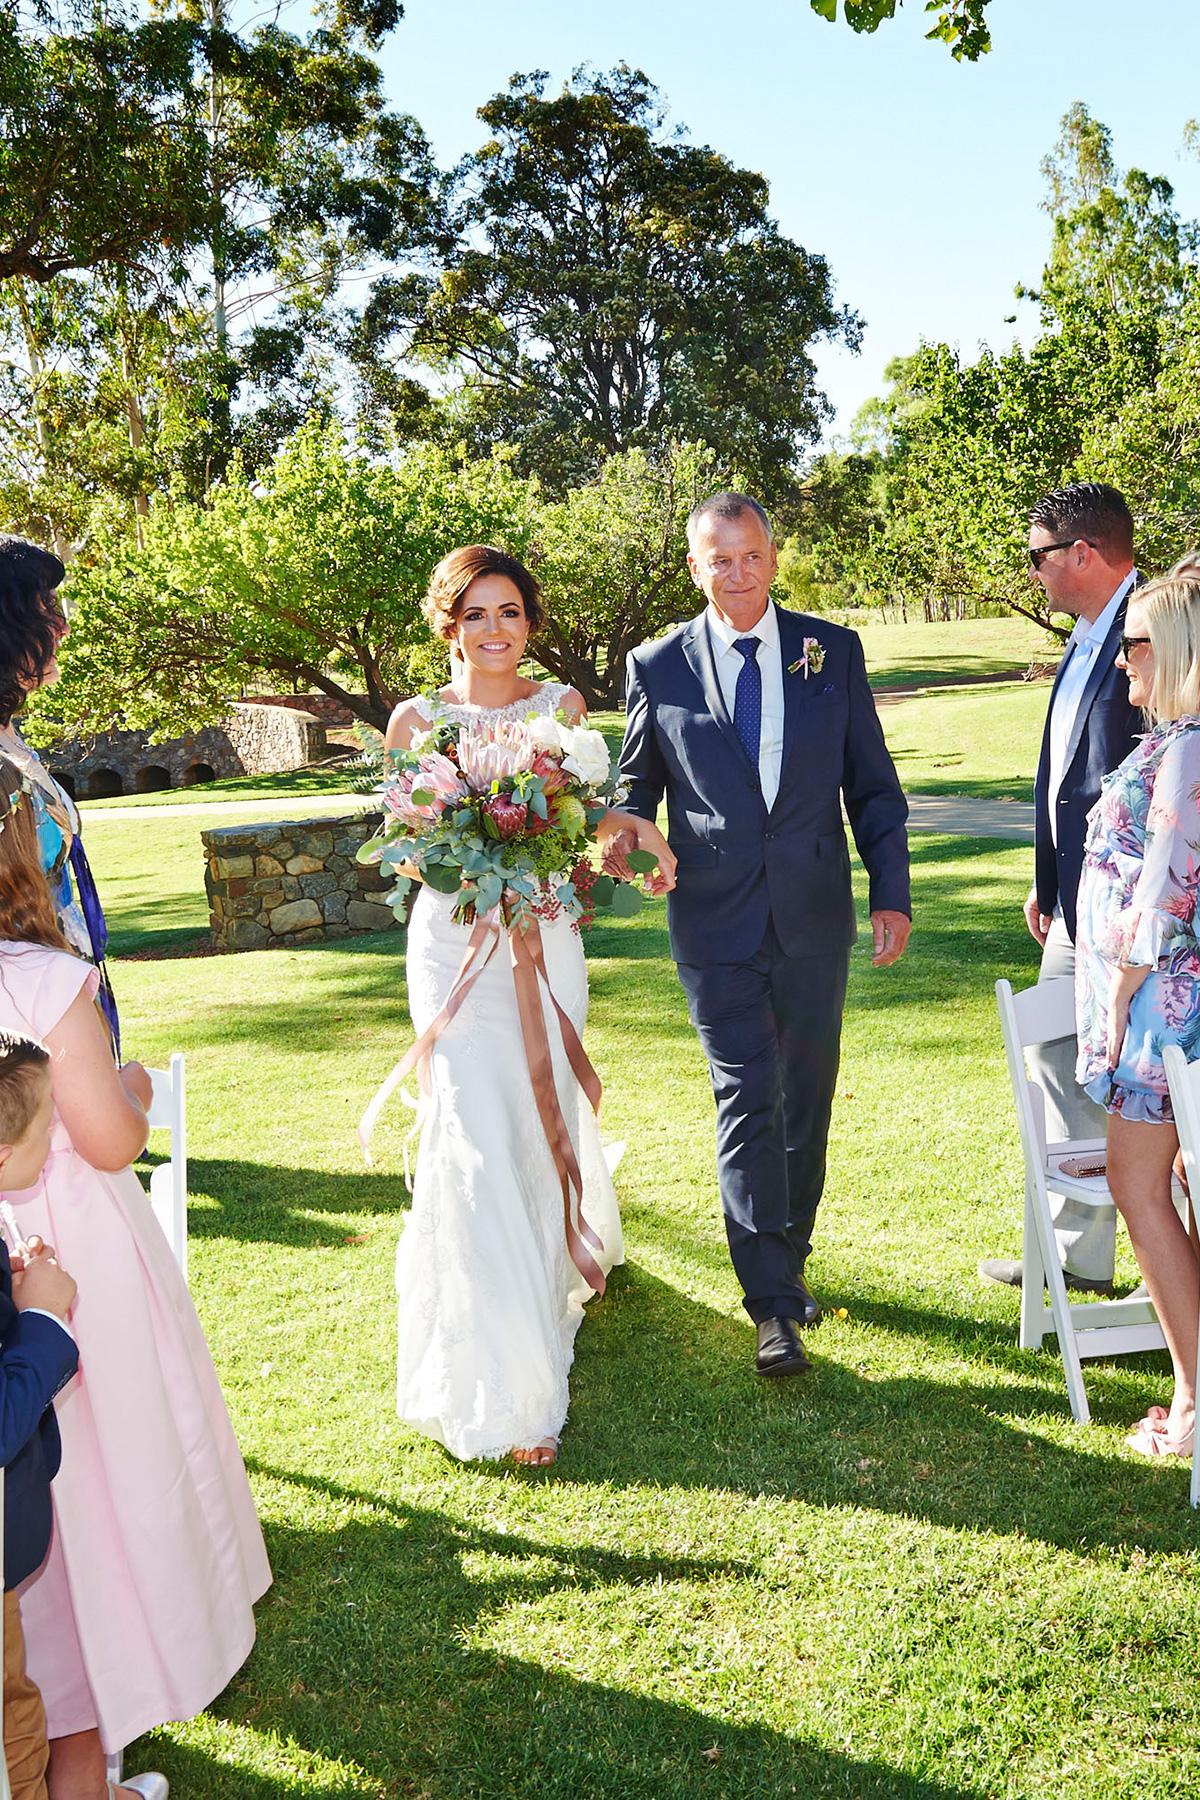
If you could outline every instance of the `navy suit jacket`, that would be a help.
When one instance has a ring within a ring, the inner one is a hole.
[[[665,791],[670,844],[678,859],[677,886],[667,899],[673,959],[688,964],[740,962],[756,954],[770,919],[787,956],[815,955],[846,948],[856,936],[849,857],[842,817],[843,798],[858,850],[870,877],[870,909],[910,913],[906,804],[877,716],[858,635],[826,620],[777,608],[785,707],[779,793],[768,812],[757,773],[738,738],[722,697],[705,612],[664,638],[630,652],[627,669],[627,723],[620,770],[630,783],[628,809],[652,820]],[[803,654],[804,637],[817,638],[825,653],[820,672],[787,671]]]
[[[0,1464],[4,1469],[4,1586],[10,1591],[39,1567],[49,1549],[52,1521],[50,1483],[59,1466],[62,1446],[51,1400],[78,1369],[78,1353],[70,1334],[45,1315],[18,1312],[13,1300],[8,1248],[0,1241]]]
[[[1121,763],[1147,728],[1141,711],[1129,704],[1127,676],[1114,665],[1125,623],[1126,603],[1122,602],[1089,674],[1067,746],[1056,806],[1056,845],[1051,836],[1049,810],[1050,714],[1066,664],[1065,657],[1057,673],[1048,711],[1035,787],[1035,886],[1039,911],[1048,917],[1061,902],[1064,922],[1073,941],[1076,933],[1076,904],[1083,863],[1087,815],[1099,797],[1102,778]]]

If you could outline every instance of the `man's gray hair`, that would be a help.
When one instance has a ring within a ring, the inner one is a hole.
[[[769,516],[761,505],[748,494],[725,489],[710,496],[696,505],[689,514],[686,531],[689,548],[693,550],[698,532],[704,521],[712,517],[736,519],[749,512],[757,518],[765,530],[769,540],[773,542],[773,530]]]

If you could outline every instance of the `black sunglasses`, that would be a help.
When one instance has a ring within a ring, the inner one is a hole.
[[[1028,553],[1031,565],[1035,572],[1039,570],[1045,557],[1053,551],[1071,547],[1077,542],[1084,542],[1095,548],[1093,541],[1076,537],[1071,540],[1035,547],[1030,547]]]
[[[1120,653],[1124,659],[1128,660],[1130,651],[1135,645],[1147,645],[1151,643],[1150,637],[1140,637],[1122,636],[1120,640]]]

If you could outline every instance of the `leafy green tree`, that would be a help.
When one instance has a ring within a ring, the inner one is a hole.
[[[956,60],[975,61],[991,49],[991,37],[985,14],[991,0],[925,0],[924,11],[936,17],[926,37],[947,43]],[[894,18],[903,0],[842,0],[842,18],[853,30],[860,33],[873,33],[881,23]],[[830,22],[837,21],[839,0],[809,0],[812,10]]]
[[[953,617],[965,608],[998,601],[1049,626],[1041,591],[1029,583],[1021,558],[1027,511],[1043,493],[1072,480],[1102,478],[1129,489],[1149,555],[1156,557],[1188,511],[1186,461],[1177,454],[1189,438],[1190,380],[1196,368],[1196,230],[1176,217],[1169,183],[1136,170],[1123,177],[1114,165],[1108,131],[1077,105],[1066,115],[1055,155],[1044,164],[1054,236],[1037,298],[1044,328],[1028,352],[1017,345],[1001,355],[985,348],[970,364],[945,345],[928,346],[893,367],[893,391],[874,411],[882,460],[882,516],[864,548],[850,547],[862,584],[880,596],[920,604],[927,616]]]
[[[1039,291],[1018,288],[1018,294],[1038,301],[1051,328],[1069,312],[1080,307],[1129,313],[1143,308],[1155,317],[1182,301],[1194,270],[1198,240],[1197,225],[1181,221],[1175,209],[1172,185],[1164,178],[1135,169],[1122,176],[1113,159],[1110,128],[1092,117],[1083,103],[1075,102],[1064,117],[1055,152],[1041,163],[1048,190],[1043,207],[1053,220],[1054,237]]]
[[[530,530],[534,494],[501,458],[469,464],[440,447],[417,446],[394,468],[352,453],[338,427],[302,429],[285,445],[264,484],[251,484],[237,462],[203,505],[185,500],[152,512],[145,525],[143,550],[135,556],[116,554],[72,578],[72,630],[61,655],[62,681],[39,695],[31,711],[43,738],[61,727],[104,729],[116,723],[166,734],[218,715],[245,685],[267,680],[317,689],[343,702],[359,720],[381,729],[399,696],[446,674],[446,653],[430,639],[419,609],[433,565],[453,544],[486,541],[523,553]]]
[[[202,39],[193,24],[181,19],[127,20],[113,7],[82,26],[68,7],[61,16],[46,7],[5,0],[0,5],[0,278],[47,282],[66,272],[106,265],[132,266],[164,254],[182,256],[201,239],[204,230],[206,149],[201,96],[193,78]]]
[[[636,449],[608,459],[594,480],[540,507],[530,546],[530,561],[543,586],[550,623],[534,647],[538,660],[557,677],[577,687],[590,708],[623,705],[627,651],[697,611],[701,603],[687,569],[685,527],[689,510],[720,482],[711,452],[702,445],[673,446],[657,457]]]
[[[394,5],[339,7],[303,36],[285,31],[278,17],[240,22],[227,0],[182,0],[173,17],[158,19],[143,45],[183,46],[155,88],[147,79],[154,131],[188,146],[187,161],[146,167],[146,179],[171,176],[187,228],[142,230],[146,218],[130,205],[127,238],[97,246],[88,191],[61,185],[50,194],[57,233],[80,240],[79,273],[66,272],[67,252],[38,266],[54,278],[35,282],[28,270],[0,282],[0,452],[7,524],[45,536],[65,555],[110,521],[115,504],[140,523],[174,478],[194,497],[202,495],[236,449],[251,470],[268,463],[278,443],[313,413],[331,417],[337,388],[339,288],[347,272],[420,248],[436,230],[433,160],[415,122],[386,111],[379,68],[365,52],[399,15]],[[41,89],[6,93],[9,138],[0,147],[0,179],[32,180],[12,145],[44,151],[51,125],[66,135],[75,95],[62,66],[36,36],[18,47],[44,74]],[[105,55],[107,25],[64,41],[88,66]],[[117,194],[138,113],[134,93],[124,138],[113,133]],[[105,142],[92,144],[92,174],[103,196]],[[23,225],[15,187],[4,199],[14,233]],[[58,180],[52,156],[45,181]]]
[[[384,395],[377,371],[391,357],[467,373],[460,416],[478,443],[513,442],[523,463],[560,491],[588,479],[604,458],[638,448],[657,456],[670,441],[704,441],[769,496],[788,491],[798,450],[813,439],[829,409],[817,386],[810,348],[821,338],[858,342],[857,320],[834,305],[827,263],[783,236],[767,215],[767,183],[708,148],[663,135],[665,112],[646,75],[622,65],[606,75],[577,74],[561,93],[548,95],[546,74],[519,75],[479,113],[494,135],[456,171],[452,208],[458,235],[440,277],[388,276],[377,284],[364,318],[359,357],[368,391]]]

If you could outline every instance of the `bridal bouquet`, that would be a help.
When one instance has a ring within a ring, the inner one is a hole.
[[[595,872],[586,852],[601,817],[622,794],[601,732],[540,713],[522,722],[456,724],[437,722],[407,751],[393,753],[383,786],[384,823],[358,857],[399,875],[402,864],[413,865],[431,889],[457,897],[453,917],[466,925],[497,906],[506,927],[527,927],[534,918],[564,915],[586,925],[597,908],[610,908],[616,916],[632,916],[641,905],[638,890]],[[627,860],[641,874],[656,866],[650,853],[633,851]],[[399,917],[406,889],[402,882],[390,899]]]

